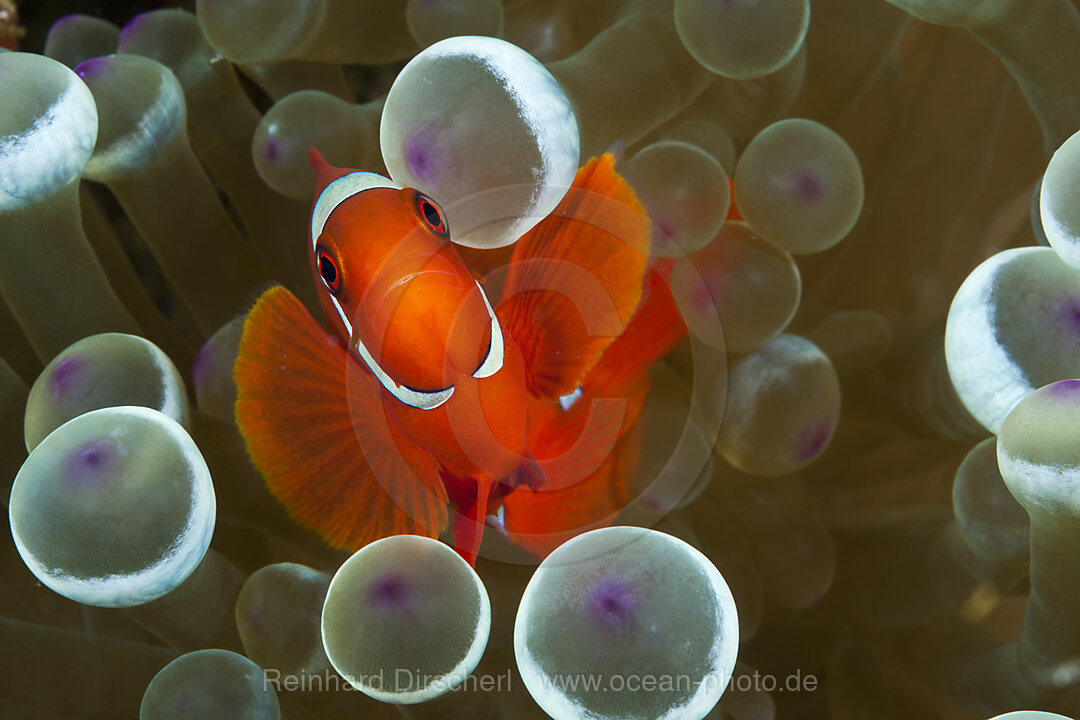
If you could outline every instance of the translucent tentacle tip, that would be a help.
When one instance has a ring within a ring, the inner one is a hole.
[[[24,420],[24,433],[27,450],[31,450],[60,425],[86,412],[110,406],[133,405],[144,406],[160,411],[186,427],[188,420],[187,393],[179,372],[166,354],[151,342],[133,335],[118,333],[104,333],[85,338],[74,343],[55,357],[36,379],[28,398]]]
[[[329,668],[323,648],[320,631],[320,617],[330,579],[328,575],[305,566],[293,563],[274,563],[258,570],[246,580],[239,593],[235,610],[238,630],[247,656],[263,667],[276,669],[286,674],[316,674]]]
[[[792,118],[774,123],[760,132],[745,149],[736,167],[734,183],[736,205],[748,224],[770,243],[793,254],[805,254],[823,251],[836,244],[850,232],[861,214],[864,198],[864,183],[859,160],[847,142],[831,129],[811,120]]]
[[[380,701],[402,704],[424,703],[457,687],[474,670],[487,644],[492,613],[487,592],[478,575],[455,551],[437,540],[414,535],[399,535],[382,539],[362,548],[343,564],[330,583],[322,615],[322,639],[330,663],[352,686]]]
[[[1040,386],[1059,380],[1080,377],[1080,274],[1064,263],[1055,251],[1049,248],[1025,247],[1005,250],[990,257],[973,270],[957,290],[950,307],[945,330],[945,353],[950,377],[959,397],[969,412],[988,430],[997,434],[1007,414],[1027,395]]]
[[[514,242],[555,208],[573,181],[579,162],[579,129],[570,101],[554,77],[532,56],[510,43],[490,37],[462,36],[439,41],[416,55],[399,74],[387,96],[380,127],[380,146],[390,177],[403,186],[417,187],[438,200],[447,213],[453,241],[472,247],[482,248],[501,247]]]
[[[129,607],[150,602],[172,591],[194,571],[206,553],[215,524],[216,508],[214,493],[206,463],[184,428],[167,416],[150,408],[128,406],[99,409],[82,415],[60,426],[35,447],[15,478],[8,509],[14,544],[28,568],[42,583],[63,596],[85,604],[106,607]]]
[[[1038,202],[1041,227],[1049,244],[1059,255],[1064,262],[1074,268],[1080,268],[1080,204],[1078,200],[1077,184],[1080,179],[1080,131],[1065,141],[1053,154],[1041,183]]]
[[[1080,380],[1063,380],[1039,388],[1020,401],[1003,422],[998,437],[998,461],[1002,476],[1014,497],[1034,517],[1075,522],[1080,519]]]
[[[142,700],[139,716],[140,720],[203,720],[207,718],[228,718],[232,720],[279,720],[281,713],[273,684],[255,663],[239,654],[221,649],[207,649],[184,654],[161,669],[147,687]]]
[[[98,117],[93,97],[84,83],[69,69],[59,62],[43,56],[27,53],[0,53],[0,169],[0,213],[17,210],[33,205],[77,180],[91,157],[98,131]]]
[[[86,177],[99,182],[109,182],[130,177],[146,168],[176,134],[185,132],[186,108],[182,87],[174,74],[162,64],[147,57],[127,54],[117,54],[88,60],[78,65],[75,71],[91,91],[99,113],[100,125],[97,143],[85,170]]]
[[[738,645],[738,622],[734,600],[723,577],[705,556],[683,541],[655,530],[633,527],[612,527],[585,533],[563,544],[543,561],[525,589],[515,622],[514,648],[519,671],[532,697],[549,715],[563,720],[637,717],[673,720],[698,720],[708,714],[722,694],[734,669]]]
[[[752,1],[674,0],[674,19],[682,42],[696,60],[713,72],[723,76],[742,79],[757,78],[777,71],[792,59],[802,45],[810,23],[810,0],[756,0]]]

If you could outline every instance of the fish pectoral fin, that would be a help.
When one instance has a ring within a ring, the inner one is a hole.
[[[234,373],[237,389],[236,418],[251,458],[271,490],[300,524],[315,531],[333,546],[354,549],[391,534],[411,533],[435,537],[447,521],[446,495],[437,461],[429,453],[395,433],[384,411],[380,387],[332,335],[323,330],[295,296],[279,285],[264,292],[246,318]]]
[[[536,397],[554,400],[575,390],[615,337],[622,334],[638,306],[649,256],[650,221],[632,189],[615,171],[613,156],[605,155],[582,166],[570,190],[553,213],[515,243],[497,313],[504,327],[519,347],[525,359],[527,386]]]

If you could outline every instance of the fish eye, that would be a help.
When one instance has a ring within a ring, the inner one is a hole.
[[[446,222],[438,205],[424,194],[418,192],[416,196],[416,209],[420,217],[432,232],[442,236],[448,236],[448,230]]]
[[[318,248],[316,252],[316,259],[318,271],[325,284],[332,294],[337,294],[340,289],[341,283],[341,275],[340,270],[336,261],[328,251],[322,248]]]

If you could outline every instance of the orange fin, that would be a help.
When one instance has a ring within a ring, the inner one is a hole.
[[[733,179],[728,178],[730,203],[728,213],[726,217],[726,221],[736,221],[740,222],[744,220],[735,202],[734,183]]]
[[[586,530],[610,524],[631,499],[630,487],[636,467],[641,433],[633,433],[650,387],[648,369],[685,337],[686,330],[668,286],[672,261],[659,259],[647,275],[642,301],[624,333],[612,342],[582,382],[582,395],[564,411],[557,403],[536,402],[529,411],[532,428],[529,443],[545,473],[545,481],[536,493],[522,486],[509,493],[504,500],[503,524],[511,540],[543,557],[566,539]]]
[[[450,513],[454,549],[471,565],[475,567],[475,561],[482,539],[489,498],[495,483],[490,478],[481,477],[474,479],[451,479],[448,485],[451,501],[455,503],[455,507]]]
[[[687,335],[687,329],[670,289],[670,278],[674,260],[661,258],[655,261],[645,277],[641,302],[625,331],[608,346],[600,359],[583,381],[583,391],[587,394],[611,397],[624,394],[638,382],[639,376],[647,372],[649,367],[669,353]]]
[[[502,522],[507,535],[513,542],[542,558],[570,538],[588,530],[611,525],[631,499],[630,485],[637,462],[638,445],[634,435],[628,432],[639,417],[649,385],[647,374],[630,395],[621,434],[623,439],[588,475],[579,480],[562,476],[555,464],[547,465],[548,482],[536,490],[523,485],[515,489],[502,500]],[[571,461],[561,463],[562,472],[577,473],[581,467]],[[589,439],[583,435],[583,446],[588,447]]]
[[[596,453],[607,455],[630,424],[636,422],[633,403],[628,403],[652,364],[659,360],[686,336],[686,329],[668,286],[672,260],[661,259],[649,270],[640,306],[623,334],[612,342],[582,382],[581,393],[572,403],[537,402],[529,407],[530,429],[528,447],[536,449],[544,472],[557,478],[566,476],[565,463],[576,462],[578,476],[597,465]],[[575,445],[583,445],[584,454],[572,461],[566,453]],[[552,468],[554,455],[561,455],[558,465]],[[556,481],[549,477],[547,485]]]
[[[315,531],[333,546],[354,549],[388,535],[409,533],[435,537],[447,521],[446,496],[437,461],[429,453],[394,433],[386,421],[379,385],[346,351],[334,337],[321,328],[296,297],[280,285],[264,292],[247,316],[234,373],[237,388],[236,417],[250,456],[272,491],[299,523]]]
[[[582,166],[570,190],[555,211],[517,242],[507,272],[502,299],[497,312],[509,333],[524,354],[528,389],[537,397],[553,399],[573,392],[613,339],[622,333],[638,305],[649,254],[650,223],[642,206],[625,180],[614,171],[614,158],[609,153]]]

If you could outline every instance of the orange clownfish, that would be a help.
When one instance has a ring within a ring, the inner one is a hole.
[[[265,291],[247,316],[234,373],[237,386],[236,418],[250,456],[274,493],[299,523],[318,532],[331,545],[353,550],[387,535],[409,533],[435,537],[449,524],[457,552],[474,563],[485,524],[493,525],[516,544],[542,556],[578,531],[610,523],[628,500],[628,472],[637,459],[631,432],[648,388],[647,366],[665,354],[686,333],[660,269],[649,266],[649,220],[609,154],[585,164],[560,206],[512,246],[500,300],[494,305],[450,238],[445,215],[434,199],[376,174],[332,167],[312,149],[317,185],[308,241],[309,256],[328,333],[283,286]]]
[[[14,51],[18,50],[18,40],[25,36],[26,30],[19,24],[18,11],[16,6],[12,0],[0,0],[0,47]]]

